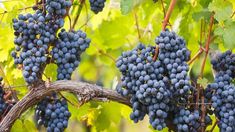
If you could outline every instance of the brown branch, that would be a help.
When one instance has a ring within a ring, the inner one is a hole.
[[[80,0],[79,8],[78,9],[77,14],[75,18],[74,22],[72,26],[72,29],[74,29],[80,15],[84,4],[85,2],[85,0]]]
[[[58,82],[51,83],[49,87],[47,87],[43,84],[39,85],[39,86],[32,89],[26,94],[24,98],[15,104],[12,108],[3,119],[0,124],[0,131],[9,131],[15,120],[19,118],[21,114],[29,108],[36,104],[42,99],[46,96],[53,92],[64,91],[68,91],[76,94],[81,97],[81,103],[85,103],[95,98],[103,98],[121,103],[126,105],[131,106],[131,105],[128,99],[123,97],[116,92],[116,91],[108,89],[105,89],[99,86],[87,83],[82,82],[64,81],[56,81]]]
[[[205,130],[205,125],[206,127],[205,123],[206,109],[205,105],[203,104],[205,101],[205,97],[204,96],[201,96],[202,105],[201,106],[202,115],[201,116],[201,132],[204,132]],[[201,94],[203,95],[203,93]],[[202,89],[202,88],[201,87],[201,89]]]
[[[171,2],[165,17],[164,22],[163,20],[162,30],[166,30],[165,29],[169,21],[169,19],[171,15],[177,0],[171,0]]]
[[[205,53],[206,52],[204,59],[202,63],[201,69],[200,76],[203,77],[204,70],[206,61],[208,56],[210,43],[211,41],[211,35],[212,29],[214,22],[214,14],[213,12],[210,18],[210,23],[209,27],[208,38],[205,45],[205,51],[206,49]]]
[[[188,61],[188,65],[192,64],[203,52],[202,48],[200,48],[198,52],[195,54],[193,58],[192,58]]]

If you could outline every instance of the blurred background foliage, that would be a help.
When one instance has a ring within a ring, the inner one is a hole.
[[[155,45],[154,41],[160,32],[164,15],[162,7],[161,0],[159,0],[155,3],[151,0],[107,0],[104,11],[96,15],[90,11],[89,2],[87,0],[74,30],[81,29],[87,33],[88,37],[92,39],[91,45],[82,56],[82,60],[80,65],[73,75],[73,80],[78,81],[80,80],[104,86],[106,88],[114,89],[117,83],[120,78],[120,74],[115,66],[115,61],[122,52],[131,49],[141,42],[147,45]],[[213,29],[213,40],[211,44],[211,50],[217,50],[224,51],[228,49],[235,51],[235,22],[234,20],[235,0],[178,0],[170,19],[171,29],[176,32],[186,40],[188,47],[194,56],[200,48],[200,44],[204,45],[208,31],[209,19],[212,11],[215,12],[215,25]],[[124,105],[112,102],[99,103],[97,102],[91,102],[79,107],[77,100],[78,96],[63,92],[62,94],[70,101],[69,108],[72,114],[67,132],[77,131],[86,132],[94,132],[98,131],[113,132],[119,131],[124,132],[143,132],[154,131],[148,123],[148,117],[143,121],[137,124],[130,121],[129,116],[131,109]],[[26,8],[35,5],[35,0],[0,0],[0,75],[4,77],[5,87],[11,88],[17,91],[18,98],[22,98],[26,94],[28,90],[24,81],[20,70],[15,67],[12,59],[10,53],[14,47],[13,41],[14,39],[12,24],[12,18],[16,18],[18,14],[24,14],[33,12],[32,8]],[[33,120],[34,108],[32,107],[21,116],[15,123],[11,132],[36,132],[37,130]],[[50,63],[45,70],[44,80],[48,80],[55,81],[56,77],[56,65]],[[199,74],[203,55],[191,65],[190,76],[195,79]],[[208,59],[205,69],[205,79],[199,82],[206,83],[213,81],[213,77],[210,64]],[[70,15],[72,24],[78,14],[79,0],[74,0],[73,6],[70,11]],[[166,10],[171,0],[163,0],[163,4]],[[70,28],[70,20],[66,17],[65,29]],[[214,131],[218,131],[217,127]]]

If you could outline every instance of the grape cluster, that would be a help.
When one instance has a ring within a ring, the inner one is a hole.
[[[54,42],[56,35],[57,30],[64,25],[63,15],[64,16],[66,12],[66,8],[71,7],[71,2],[63,0],[55,1],[47,0],[46,5],[48,13],[44,13],[43,11],[39,9],[33,14],[29,13],[25,15],[20,14],[17,19],[13,19],[13,24],[15,39],[14,41],[15,45],[15,50],[11,54],[14,59],[14,63],[22,67],[23,71],[23,75],[27,83],[31,84],[35,82],[40,78],[41,74],[42,67],[46,62],[47,60],[50,43]]]
[[[46,0],[46,9],[48,12],[47,16],[52,18],[53,16],[55,19],[62,18],[66,15],[67,12],[66,9],[70,8],[72,4],[70,0]]]
[[[37,105],[36,116],[36,118],[38,125],[43,125],[47,128],[47,132],[63,132],[66,127],[67,129],[69,117],[71,116],[71,114],[68,109],[67,101],[65,99],[59,100],[61,99],[54,99],[56,98],[50,99],[52,98],[47,97]]]
[[[189,110],[182,108],[183,109],[179,109],[173,121],[173,123],[177,125],[177,129],[178,131],[187,132],[197,132],[197,130],[200,126],[200,122],[199,121],[200,117],[199,112],[200,111],[196,110],[192,112]]]
[[[129,117],[135,122],[139,122],[138,121],[143,119],[146,114],[148,114],[150,118],[150,122],[152,126],[156,129],[161,130],[166,127],[165,118],[167,117],[167,113],[170,109],[169,105],[171,96],[170,90],[169,92],[168,87],[168,83],[169,79],[165,76],[164,77],[165,72],[164,68],[159,61],[154,62],[152,58],[155,53],[155,47],[150,46],[146,47],[142,44],[139,44],[136,49],[122,53],[122,56],[118,58],[116,65],[122,73],[122,81],[121,86],[116,89],[121,95],[126,96],[131,96],[131,102],[133,107],[133,111]]]
[[[225,51],[227,52],[220,54],[222,53],[216,54],[217,55],[213,58],[212,58],[211,62],[215,71],[215,79],[214,83],[209,84],[206,90],[206,95],[207,99],[211,99],[214,110],[216,116],[219,120],[219,124],[217,125],[220,127],[220,131],[223,132],[231,132],[235,131],[235,87],[233,83],[232,85],[232,80],[233,80],[235,76],[234,72],[235,64],[234,59],[235,61],[235,55],[234,53],[233,55],[231,51]]]
[[[173,122],[176,126],[177,124],[177,130],[181,132],[197,132],[199,129],[201,125],[201,121],[200,123],[201,117],[201,111],[197,110],[193,110],[193,111],[187,108],[185,108],[179,107],[179,109],[178,107],[176,111],[175,109],[175,113],[174,117],[175,115]],[[205,118],[205,124],[208,125],[212,123],[212,121],[210,117],[211,116],[206,115]]]
[[[71,78],[72,72],[76,69],[80,62],[80,55],[88,48],[90,43],[90,39],[87,38],[86,33],[85,33],[80,30],[76,31],[72,31],[66,32],[63,28],[59,34],[59,39],[56,41],[55,46],[52,50],[52,52],[51,53],[53,58],[58,66],[57,73],[57,79],[60,80],[70,80]]]
[[[90,7],[92,11],[96,14],[102,11],[105,5],[106,0],[89,0],[90,4]]]
[[[212,66],[213,64],[213,68],[216,72],[221,71],[226,72],[231,78],[235,78],[235,54],[231,54],[233,53],[230,50],[226,51],[227,52],[220,54],[222,53],[216,53],[215,59],[214,57],[211,61]]]
[[[186,47],[185,41],[175,33],[170,31],[167,29],[164,31],[162,31],[155,41],[158,46],[158,49],[150,46],[146,47],[142,44],[140,44],[133,50],[122,53],[122,56],[117,59],[116,65],[122,74],[121,83],[117,88],[117,90],[121,95],[126,96],[130,96],[131,98],[130,103],[131,101],[133,107],[133,111],[129,117],[136,122],[143,119],[146,114],[148,114],[150,123],[154,129],[161,130],[167,126],[165,120],[169,114],[175,113],[176,115],[183,116],[178,114],[178,110],[179,104],[187,104],[189,95],[196,89],[190,84],[190,79],[188,75],[189,65],[188,67],[187,62],[190,58],[190,51]],[[190,118],[190,122],[179,122],[177,116],[174,116],[176,124],[179,125],[178,131],[184,130],[179,124],[185,123],[187,126],[187,130],[197,130],[194,127],[199,117]],[[158,60],[153,60],[156,50],[158,50]],[[182,110],[188,111],[186,105],[182,105]],[[195,112],[189,112],[194,116],[195,116]],[[183,114],[188,114],[188,112]]]
[[[4,115],[4,113],[7,108],[7,103],[5,102],[4,95],[5,93],[3,89],[2,83],[1,83],[3,79],[4,78],[0,77],[0,117],[1,117],[3,113]]]
[[[190,84],[190,79],[188,75],[187,75],[189,68],[187,62],[190,58],[190,52],[186,47],[186,45],[184,39],[178,36],[177,36],[175,32],[170,32],[170,31],[166,29],[166,30],[161,32],[159,36],[155,39],[155,43],[159,46],[159,53],[158,57],[161,62],[164,66],[166,70],[170,80],[171,85],[170,89],[173,94],[174,98],[179,101],[185,103],[189,94],[190,90],[192,90],[192,86]]]

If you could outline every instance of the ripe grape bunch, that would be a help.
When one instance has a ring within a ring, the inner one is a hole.
[[[105,5],[106,0],[89,0],[90,4],[90,7],[92,11],[96,14],[102,11]]]
[[[47,132],[60,132],[64,131],[65,127],[66,129],[68,125],[69,116],[70,118],[71,114],[68,110],[68,108],[67,101],[64,99],[57,99],[57,98],[53,96],[53,98],[48,97],[41,102],[40,103],[37,107],[36,113],[36,118],[38,125],[45,125],[43,126],[47,127]]]
[[[122,74],[122,80],[121,87],[118,87],[117,90],[121,95],[126,96],[131,96],[131,102],[133,107],[133,111],[130,117],[134,122],[138,122],[138,121],[143,119],[147,113],[150,117],[150,123],[155,129],[162,130],[165,126],[166,128],[165,119],[167,116],[167,112],[170,110],[169,106],[171,95],[170,91],[167,88],[169,87],[168,83],[169,79],[164,76],[165,72],[163,65],[158,61],[154,62],[152,58],[155,52],[155,48],[151,46],[146,47],[142,44],[139,44],[136,49],[122,53],[122,56],[118,59],[116,64]]]
[[[43,65],[45,64],[47,60],[49,47],[51,43],[55,40],[57,30],[65,24],[63,18],[65,9],[71,6],[71,2],[63,0],[57,3],[55,8],[52,0],[46,0],[47,7],[45,12],[41,9],[36,10],[34,14],[29,13],[25,15],[20,14],[17,19],[13,19],[13,25],[15,37],[14,44],[15,42],[15,50],[11,54],[14,59],[15,64],[22,68],[25,81],[29,84],[36,82],[40,78]]]
[[[60,80],[70,80],[71,78],[72,73],[78,66],[80,62],[80,57],[83,52],[88,48],[90,43],[90,39],[88,37],[87,39],[86,33],[85,33],[80,30],[76,31],[72,31],[66,32],[63,28],[59,34],[59,38],[56,42],[51,54],[52,54],[53,58],[58,66],[57,73],[57,79]]]
[[[231,132],[235,130],[235,100],[234,102],[235,96],[235,87],[232,81],[234,79],[235,75],[235,54],[234,54],[229,50],[224,53],[216,53],[213,57],[211,61],[213,68],[215,71],[215,79],[214,83],[209,84],[206,90],[206,96],[208,100],[212,99],[212,106],[214,110],[216,116],[219,120],[219,124],[218,125],[220,128],[221,132]]]
[[[149,116],[150,122],[154,129],[161,130],[167,125],[165,120],[169,114],[174,115],[174,122],[177,127],[178,131],[197,131],[199,122],[199,118],[201,113],[200,111],[192,111],[185,105],[180,106],[180,104],[186,104],[188,100],[189,96],[195,89],[190,83],[190,79],[187,74],[189,69],[187,62],[190,58],[190,51],[186,47],[185,41],[175,33],[170,31],[167,29],[161,32],[159,36],[155,40],[159,50],[158,57],[159,59],[155,61],[153,58],[157,49],[150,46],[146,47],[142,44],[140,44],[133,50],[122,53],[122,56],[118,58],[116,64],[119,70],[122,74],[121,83],[117,88],[118,93],[124,96],[130,96],[131,98],[130,102],[131,102],[133,107],[133,111],[129,117],[136,122],[143,119],[146,114],[150,115]],[[185,120],[182,120],[182,116],[189,116],[190,114],[190,118],[185,118]]]

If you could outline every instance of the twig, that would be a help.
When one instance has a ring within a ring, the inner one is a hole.
[[[171,0],[171,2],[165,17],[164,22],[163,20],[162,30],[166,30],[165,29],[169,21],[169,19],[171,15],[177,0]]]
[[[164,15],[164,19],[166,15],[166,10],[165,9],[163,0],[159,0],[161,1],[161,3]]]
[[[160,47],[156,46],[155,51],[154,58],[153,56],[153,61],[156,61],[158,57],[159,52],[159,48]]]
[[[140,27],[139,29],[138,17],[135,11],[134,14],[135,20],[136,24],[135,22],[138,34],[139,41],[140,40],[141,40]]]
[[[78,28],[80,29],[87,25],[89,21],[94,17],[92,16],[88,18],[87,18],[86,22],[82,25]]]
[[[7,100],[11,97],[12,93],[12,91],[7,92],[4,96],[4,99]]]
[[[85,0],[80,0],[79,8],[78,9],[77,14],[75,18],[74,22],[72,26],[72,29],[74,29],[80,15],[83,7],[83,5],[85,2]]]
[[[202,103],[201,108],[202,113],[201,118],[201,132],[204,132],[205,130],[205,122],[206,108],[204,104],[205,100],[205,99],[203,95],[203,92],[201,98]]]
[[[199,110],[199,108],[200,102],[199,104],[201,90],[199,85],[197,83],[196,86],[197,90],[196,101],[196,110]]]
[[[192,58],[188,61],[188,65],[191,65],[203,52],[202,48],[200,48],[198,52],[195,54],[193,58]]]
[[[205,48],[206,52],[205,50],[206,53],[202,64],[201,69],[200,76],[203,77],[203,76],[205,65],[209,51],[209,48],[211,40],[211,34],[214,21],[214,14],[213,12],[210,18],[210,23],[208,35],[208,38],[205,45]]]
[[[203,31],[203,26],[204,22],[202,18],[201,20],[200,31],[200,42],[199,43],[201,47],[202,43],[202,39],[203,35],[202,37]]]
[[[116,62],[115,58],[110,55],[99,49],[98,48],[98,52],[104,55],[105,56],[106,56],[111,59],[114,63],[115,64]]]
[[[30,6],[28,7],[23,8],[19,9],[15,9],[19,11],[20,11],[32,8],[35,6]],[[1,15],[12,12],[14,11],[5,11],[1,13],[0,14]]]
[[[5,87],[2,89],[6,90],[14,88],[23,87],[27,87],[27,85],[20,85],[18,86],[13,86]]]
[[[42,0],[43,8],[43,13],[46,14],[46,1],[44,0]]]
[[[68,15],[69,22],[70,30],[71,32],[72,30],[72,23],[70,15]]]
[[[232,19],[235,14],[235,10],[230,17],[231,17]]]

